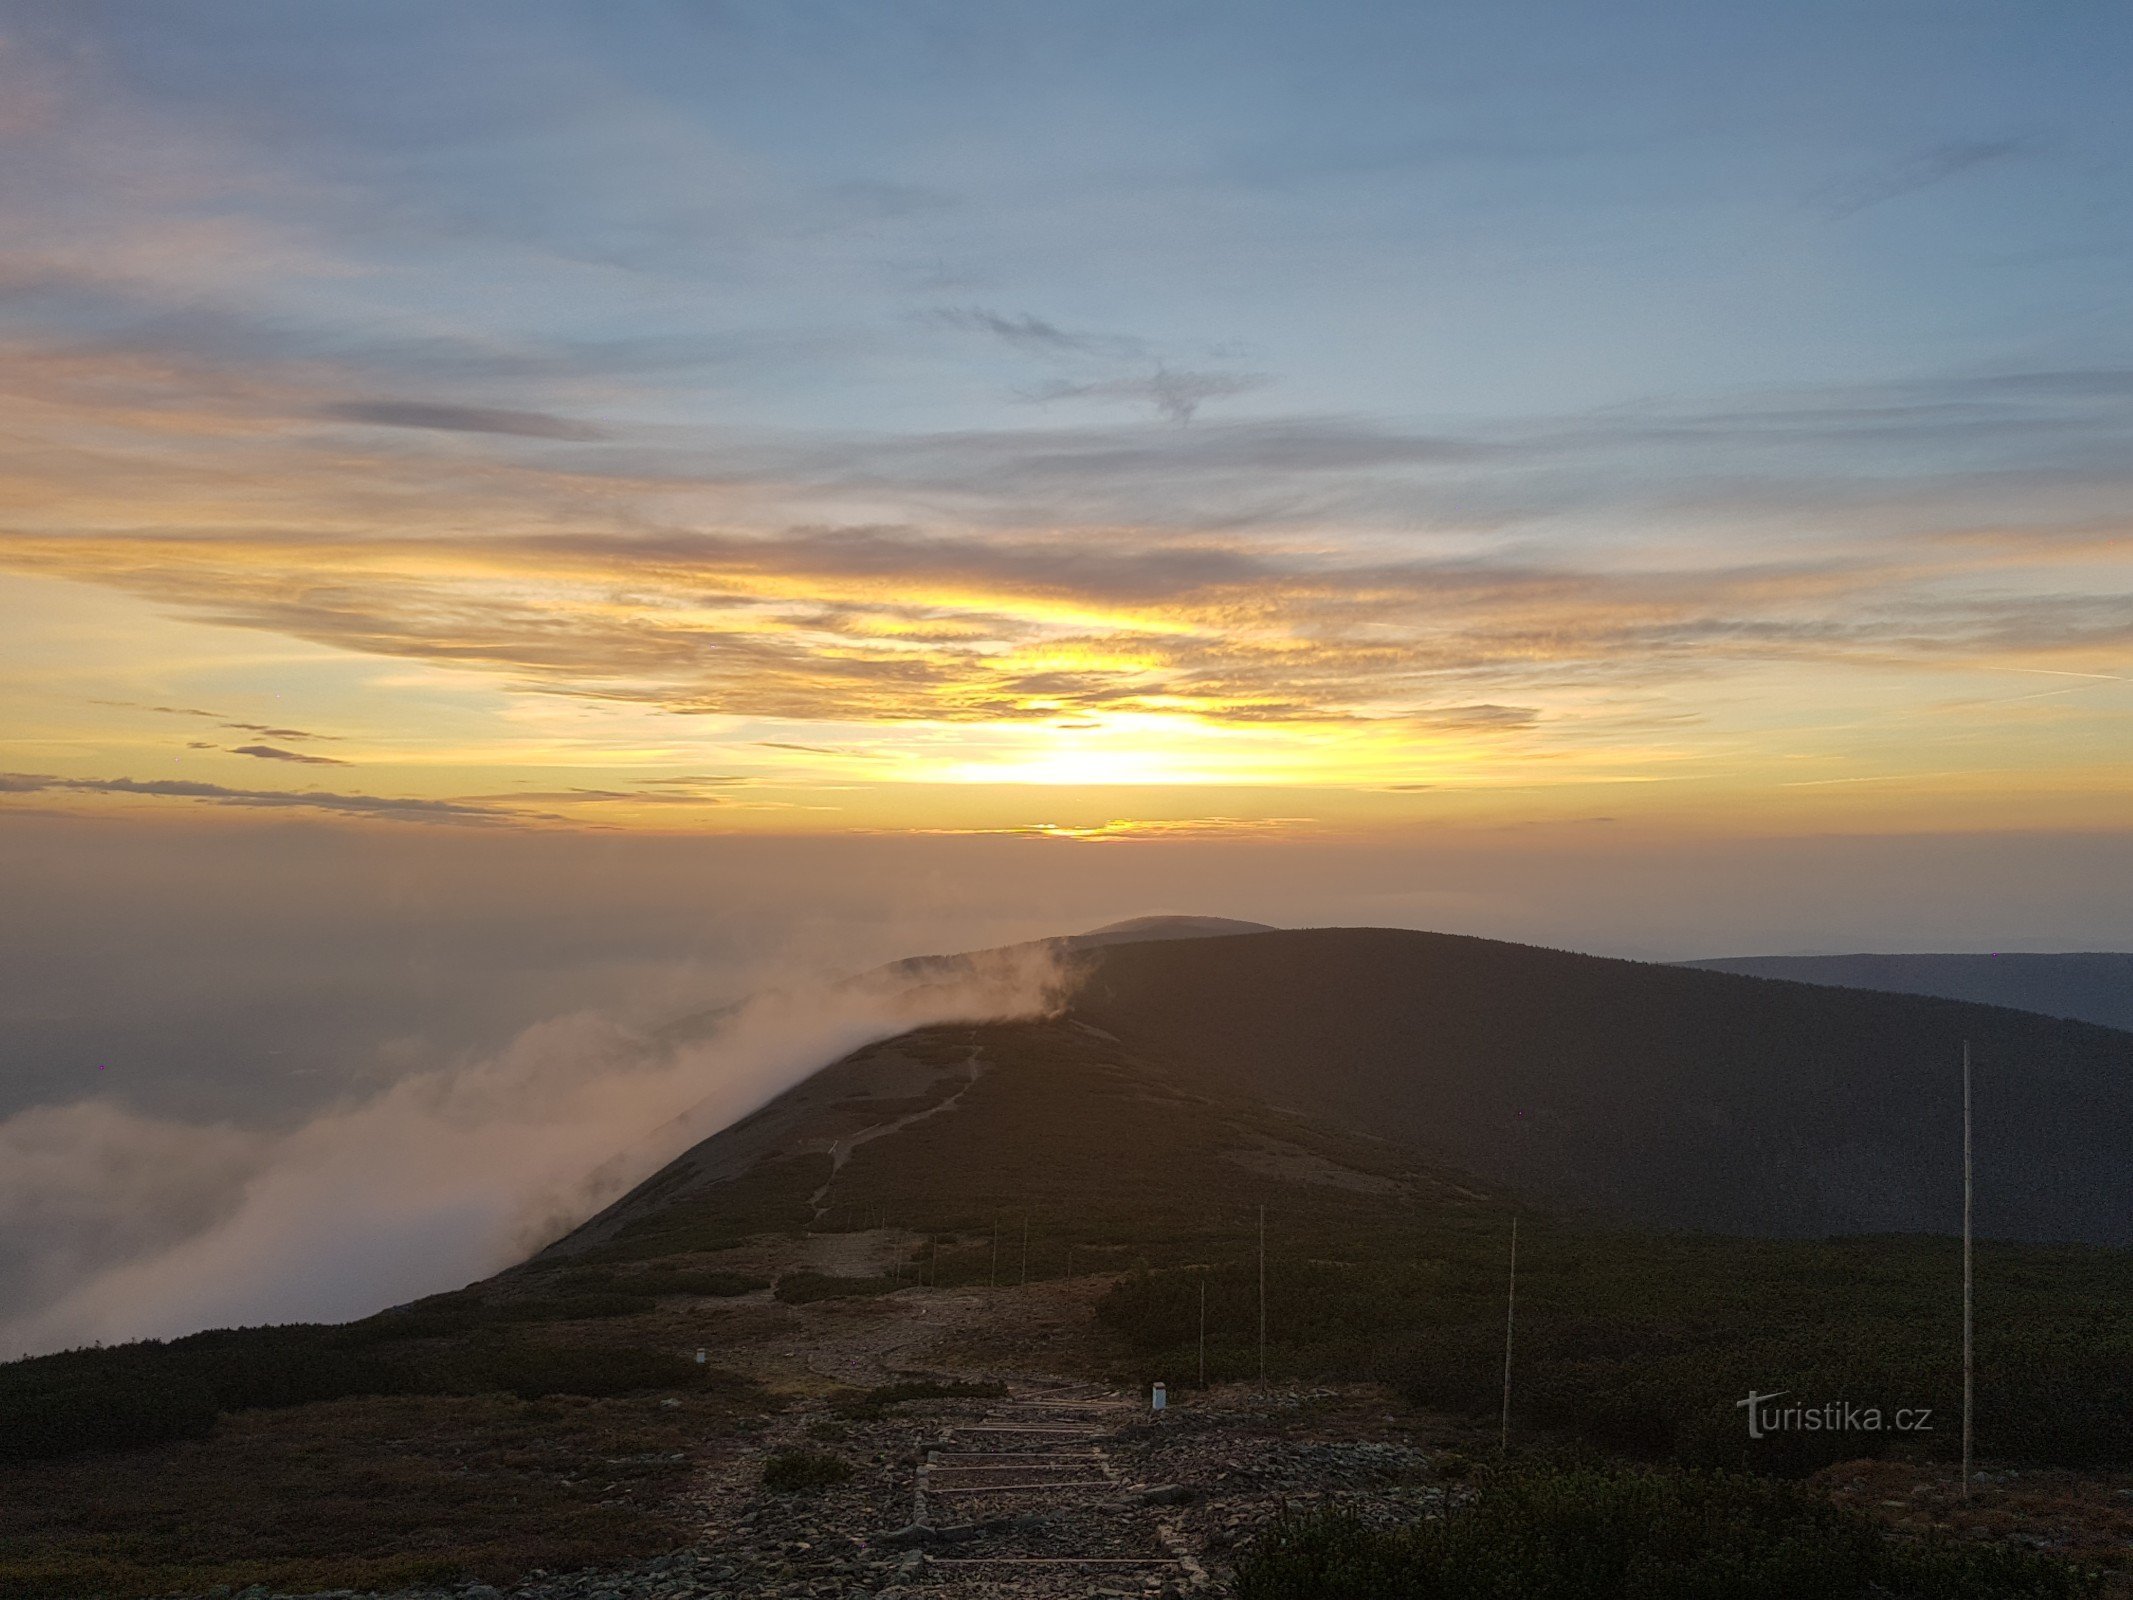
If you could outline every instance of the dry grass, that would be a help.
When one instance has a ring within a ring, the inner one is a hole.
[[[16,1466],[0,1471],[0,1598],[22,1600],[94,1595],[141,1596],[261,1583],[277,1590],[385,1588],[464,1577],[503,1583],[536,1568],[556,1570],[634,1560],[686,1543],[693,1531],[678,1502],[697,1461],[747,1423],[757,1404],[747,1390],[735,1388],[664,1404],[659,1397],[513,1399],[507,1396],[369,1398],[227,1416],[209,1438],[125,1453]]]

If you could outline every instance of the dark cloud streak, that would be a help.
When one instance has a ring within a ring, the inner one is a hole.
[[[351,794],[251,790],[192,780],[111,778],[73,778],[50,775],[0,772],[0,793],[15,794],[65,792],[194,799],[214,804],[263,809],[307,809],[352,817],[467,825],[505,825],[528,821],[554,821],[558,818],[460,801],[399,798]]]
[[[287,750],[264,744],[254,744],[231,748],[231,753],[259,759],[314,765],[348,766],[349,762],[336,758]]]
[[[375,426],[573,441],[592,441],[607,438],[604,431],[584,423],[539,412],[394,399],[337,402],[322,407],[320,414],[332,419]]]
[[[1160,367],[1149,375],[1082,382],[1053,381],[1026,392],[1024,398],[1037,403],[1082,399],[1138,401],[1149,404],[1168,421],[1181,426],[1192,423],[1201,405],[1211,400],[1232,397],[1264,387],[1271,380],[1260,374],[1186,371]]]
[[[2032,136],[1949,141],[1923,149],[1890,169],[1874,175],[1830,186],[1817,197],[1817,207],[1834,219],[1848,218],[1884,202],[1928,188],[1973,169],[2036,153],[2040,143]]]

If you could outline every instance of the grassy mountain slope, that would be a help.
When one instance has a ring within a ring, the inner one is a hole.
[[[783,1301],[885,1295],[1103,1274],[1115,1278],[1101,1315],[1128,1350],[1120,1377],[1188,1382],[1198,1370],[1203,1303],[1211,1378],[1256,1375],[1261,1207],[1266,1223],[1268,1366],[1275,1378],[1379,1377],[1428,1407],[1491,1415],[1501,1393],[1504,1269],[1514,1197],[1408,1146],[1216,1088],[1074,1016],[1043,1023],[932,1028],[864,1050],[813,1082],[851,1090],[893,1061],[928,1060],[943,1070],[931,1093],[890,1107],[892,1131],[851,1143],[863,1098],[795,1092],[763,1118],[784,1128],[772,1143],[748,1127],[719,1136],[486,1294],[529,1294],[559,1273],[604,1273],[613,1291],[643,1275],[749,1259],[767,1230],[801,1243],[775,1294]],[[1787,1471],[1889,1450],[1944,1455],[1955,1435],[1747,1438],[1734,1401],[1753,1388],[1952,1414],[1958,1378],[1954,1242],[1917,1235],[1782,1241],[1628,1230],[1592,1214],[1526,1208],[1521,1219],[1520,1422],[1646,1455]],[[2096,1248],[1990,1244],[1979,1252],[1981,1435],[1996,1455],[2074,1463],[2121,1460],[2133,1407],[2133,1256]],[[729,1171],[749,1140],[753,1166],[699,1185],[689,1174]],[[846,1251],[886,1244],[862,1276]]]
[[[2122,1243],[2133,1237],[2133,1034],[1993,1007],[1627,962],[1454,936],[1389,930],[1323,929],[1114,947],[1090,952],[1072,1015],[1108,1030],[1187,1084],[1305,1109],[1331,1123],[1399,1138],[1453,1164],[1563,1203],[1604,1208],[1643,1221],[1736,1233],[1805,1235],[1947,1230],[1959,1220],[1960,1047],[1970,1040],[1976,1065],[1979,1229],[1992,1237]]]
[[[974,1276],[979,1238],[988,1254],[996,1217],[1016,1231],[1010,1266],[1019,1275],[1021,1228],[1028,1221],[1039,1273],[1055,1271],[1070,1243],[1095,1263],[1105,1251],[1189,1251],[1195,1240],[1233,1237],[1256,1205],[1276,1199],[1291,1220],[1322,1216],[1331,1238],[1420,1210],[1489,1208],[1501,1215],[1504,1198],[1407,1148],[1218,1090],[1187,1085],[1096,1029],[1064,1018],[1030,1023],[928,1028],[856,1052],[685,1155],[536,1258],[536,1263],[661,1260],[716,1248],[768,1226],[831,1233],[893,1226],[951,1238],[947,1278]],[[878,1092],[890,1080],[925,1088],[890,1097]]]

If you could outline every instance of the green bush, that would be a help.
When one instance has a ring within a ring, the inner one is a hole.
[[[2088,1576],[2041,1557],[1980,1546],[1903,1542],[1791,1484],[1719,1473],[1647,1473],[1571,1467],[1498,1470],[1440,1518],[1388,1530],[1339,1511],[1295,1514],[1274,1524],[1239,1560],[1236,1600],[1986,1600],[2058,1600],[2094,1592]]]
[[[633,1293],[653,1296],[684,1295],[715,1297],[731,1297],[771,1288],[770,1278],[745,1273],[725,1271],[654,1270],[629,1276],[619,1280],[619,1286]]]
[[[1521,1240],[1513,1431],[1564,1434],[1644,1459],[1796,1476],[1858,1456],[1947,1457],[1959,1447],[1960,1344],[1951,1286],[1961,1279],[1956,1245],[1919,1237],[1792,1241],[1613,1233],[1527,1215]],[[1269,1367],[1276,1376],[1385,1380],[1416,1407],[1493,1418],[1502,1399],[1506,1222],[1436,1227],[1414,1239],[1356,1229],[1313,1243],[1340,1249],[1347,1261],[1276,1257],[1268,1274]],[[2133,1463],[2133,1253],[1992,1244],[1980,1247],[1976,1439],[1990,1457],[2084,1469]],[[1168,1269],[1132,1273],[1104,1294],[1098,1315],[1142,1357],[1136,1380],[1197,1372],[1200,1294],[1206,1287],[1207,1373],[1216,1382],[1256,1373],[1257,1270],[1242,1252],[1203,1271]],[[1881,1412],[1881,1430],[1788,1430],[1750,1440],[1738,1402],[1752,1390]],[[1888,1425],[1899,1410],[1932,1412],[1928,1430],[1899,1432]]]
[[[840,1396],[831,1403],[837,1415],[854,1420],[879,1420],[893,1406],[908,1402],[937,1399],[999,1398],[1008,1392],[1000,1383],[920,1380],[903,1382],[856,1391]]]
[[[557,1281],[552,1291],[497,1297],[463,1290],[441,1294],[346,1325],[343,1337],[353,1342],[370,1343],[422,1338],[452,1338],[474,1330],[526,1323],[604,1319],[641,1314],[656,1310],[655,1291],[615,1286],[600,1277],[571,1274]]]
[[[549,1346],[508,1341],[456,1350],[415,1368],[408,1392],[455,1394],[508,1392],[530,1401],[552,1393],[598,1397],[699,1386],[705,1381],[705,1370],[686,1357],[669,1352],[623,1348],[593,1349]]]
[[[908,1286],[905,1281],[883,1277],[841,1277],[806,1271],[785,1273],[776,1281],[775,1298],[783,1302],[801,1304],[827,1299],[870,1296],[891,1293]]]
[[[775,1453],[767,1459],[762,1470],[761,1479],[764,1488],[781,1493],[805,1492],[836,1485],[850,1479],[854,1469],[839,1457],[823,1452],[803,1449]]]
[[[455,1340],[385,1340],[364,1323],[344,1327],[301,1325],[212,1331],[165,1343],[157,1341],[66,1352],[0,1365],[0,1460],[25,1460],[148,1445],[205,1434],[221,1412],[276,1408],[368,1395],[461,1395],[507,1392],[529,1399],[552,1393],[597,1396],[694,1387],[724,1379],[677,1353],[624,1347],[584,1348],[541,1344],[501,1328],[480,1328]]]
[[[643,1314],[657,1309],[653,1293],[609,1292],[504,1300],[491,1303],[491,1320],[498,1323],[593,1320]]]
[[[103,1363],[54,1357],[51,1366],[28,1382],[11,1368],[0,1368],[0,1461],[17,1461],[141,1446],[207,1434],[220,1410],[214,1390],[195,1373],[173,1374],[167,1381],[151,1373]]]

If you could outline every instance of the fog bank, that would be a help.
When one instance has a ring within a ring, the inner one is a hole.
[[[875,973],[857,981],[803,981],[737,1005],[707,1039],[670,1048],[589,1013],[529,1027],[501,1051],[417,1074],[281,1132],[154,1118],[104,1098],[32,1109],[0,1122],[0,1236],[15,1242],[0,1357],[227,1325],[350,1318],[476,1279],[518,1260],[610,1201],[684,1149],[860,1044],[928,1023],[1037,1015],[1054,1004],[1059,974],[1043,952],[1025,949],[982,962],[958,982]]]

